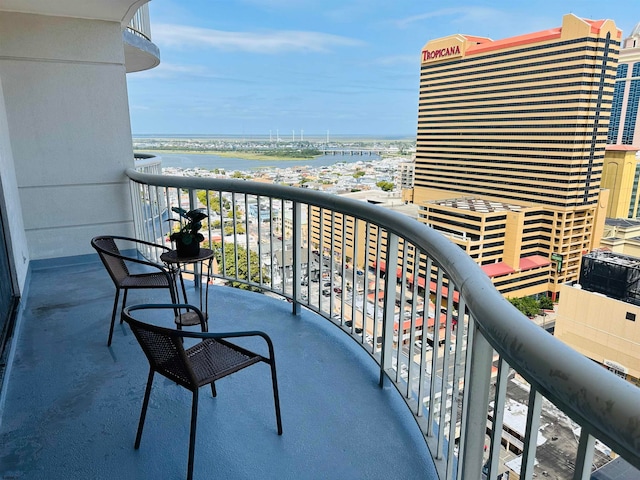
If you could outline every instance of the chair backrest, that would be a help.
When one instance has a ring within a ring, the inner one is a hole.
[[[91,244],[97,251],[104,265],[115,284],[118,285],[126,278],[130,275],[130,273],[117,245],[113,237],[107,236],[100,236],[92,239]]]
[[[149,362],[152,369],[164,376],[189,389],[199,388],[183,346],[183,339],[179,331],[148,324],[132,318],[128,313],[123,311],[123,318],[130,326]]]

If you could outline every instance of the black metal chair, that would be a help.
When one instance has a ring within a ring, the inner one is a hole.
[[[172,303],[177,303],[176,282],[176,275],[180,275],[179,270],[172,270],[161,264],[131,256],[123,255],[116,242],[130,242],[129,245],[137,247],[160,249],[162,252],[171,251],[168,247],[132,238],[120,236],[98,236],[91,239],[91,244],[98,253],[116,288],[109,334],[107,346],[111,345],[120,292],[123,289],[122,309],[126,304],[128,289],[169,289]],[[142,273],[130,273],[128,265],[137,264],[150,271]]]
[[[193,470],[199,388],[210,384],[213,398],[217,395],[215,381],[257,363],[262,362],[270,364],[278,435],[282,435],[282,427],[274,352],[272,341],[265,333],[258,331],[215,333],[205,332],[189,332],[152,325],[133,318],[131,314],[135,311],[169,309],[190,310],[196,313],[204,325],[203,315],[195,306],[170,304],[148,304],[125,307],[122,312],[122,317],[130,326],[149,362],[150,368],[135,443],[135,449],[139,448],[153,381],[156,372],[173,381],[192,392],[192,404],[187,479],[192,480]],[[268,349],[268,358],[225,340],[231,338],[243,338],[261,336],[266,342]],[[185,349],[184,338],[201,340],[195,345]]]

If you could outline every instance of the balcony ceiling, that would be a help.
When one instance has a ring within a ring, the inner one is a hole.
[[[34,0],[1,0],[0,5],[0,11],[9,11],[34,14],[103,20],[108,21],[119,21],[125,26],[140,6],[148,2],[148,0]]]

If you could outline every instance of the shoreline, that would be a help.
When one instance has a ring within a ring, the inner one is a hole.
[[[178,149],[174,150],[152,149],[139,150],[135,149],[133,153],[158,154],[166,153],[171,154],[205,155],[213,155],[226,158],[236,158],[253,161],[290,161],[294,162],[305,161],[312,161],[323,155],[318,155],[310,157],[283,157],[267,155],[262,155],[258,153],[240,151],[236,152],[208,150],[207,151],[199,150],[186,150]]]

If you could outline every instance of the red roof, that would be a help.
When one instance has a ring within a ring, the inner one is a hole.
[[[403,322],[403,332],[409,330],[411,326],[411,320],[407,320]],[[423,318],[421,317],[417,317],[416,320],[416,324],[415,322],[416,327],[422,327],[423,323]],[[397,331],[398,329],[398,321],[394,321],[394,330]]]
[[[520,259],[519,266],[519,271],[524,271],[547,266],[551,264],[551,261],[545,257],[538,255],[533,255],[535,256],[524,257]],[[505,275],[516,272],[516,270],[504,262],[499,262],[495,263],[487,264],[480,267],[491,278]]]
[[[386,270],[386,264],[384,261],[380,261],[379,264],[380,271],[385,272]],[[398,267],[396,273],[398,278],[401,278],[402,274],[402,267]],[[412,276],[409,274],[407,274],[407,278],[410,284],[411,282],[412,284]],[[377,262],[373,261],[375,262],[372,262],[372,268],[376,269]]]
[[[524,257],[520,259],[520,263],[519,267],[521,271],[523,271],[546,266],[551,265],[551,261],[545,257],[538,255],[534,255],[532,256]]]
[[[453,301],[458,304],[459,301],[459,292],[454,289],[453,296]],[[430,280],[430,293],[436,293],[436,283]],[[447,299],[448,293],[448,288],[443,285],[442,288],[442,297]],[[418,279],[418,285],[423,288],[425,287],[424,277],[420,276]]]
[[[481,266],[481,269],[490,277],[502,276],[508,274],[516,272],[514,269],[504,262],[498,262],[496,263],[486,264]]]
[[[489,51],[508,48],[551,40],[560,38],[561,34],[561,27],[522,35],[494,41],[486,42],[469,46],[466,50],[465,54],[468,55],[480,53],[484,53]]]
[[[377,296],[379,301],[381,299],[384,297],[384,292],[383,290],[379,290]],[[369,301],[373,301],[374,299],[374,293],[370,293],[372,294],[368,294],[367,297]]]
[[[561,37],[562,27],[559,27],[550,29],[512,37],[494,41],[486,41],[468,46],[464,55],[469,55],[481,53],[485,53],[489,51],[514,47],[558,39]],[[591,32],[595,34],[599,33],[606,20],[592,20],[582,18],[582,20],[591,26]],[[477,42],[479,37],[464,36],[471,42]],[[621,30],[617,29],[617,37],[621,38]]]
[[[605,146],[605,150],[610,151],[608,150],[615,151],[636,151],[640,150],[640,146],[626,145],[616,145],[610,144]]]

